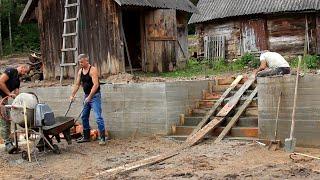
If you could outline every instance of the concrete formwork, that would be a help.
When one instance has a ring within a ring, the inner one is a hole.
[[[197,100],[201,99],[202,95],[202,90],[208,88],[208,81],[204,80],[205,81],[189,81],[173,82],[151,83],[127,84],[107,84],[101,86],[102,98],[103,117],[105,118],[106,125],[112,136],[117,137],[127,137],[136,133],[149,135],[152,134],[169,134],[171,130],[171,125],[179,122],[179,114],[185,113],[187,108],[193,106]],[[69,98],[72,88],[71,86],[66,86],[64,87],[51,87],[43,88],[23,89],[22,92],[32,92],[36,93],[41,101],[46,103],[52,108],[56,115],[56,116],[63,115],[68,108]],[[81,111],[82,105],[81,103],[83,94],[82,90],[79,90],[77,101],[73,104],[68,116],[77,117]],[[94,129],[96,125],[93,113],[91,113],[90,123]]]
[[[291,118],[293,105],[295,82],[296,76],[286,76],[282,77],[274,77],[258,78],[258,92],[259,130],[260,128],[259,134],[261,138],[272,139],[274,136],[277,105],[279,95],[282,91],[282,95],[279,116],[278,136],[282,141],[290,135]],[[297,146],[311,146],[320,147],[320,85],[320,76],[316,75],[307,75],[309,76],[300,77],[299,80],[297,96],[296,119],[296,123],[294,136],[297,138]]]

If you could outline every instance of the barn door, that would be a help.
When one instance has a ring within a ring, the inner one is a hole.
[[[176,11],[167,9],[159,9],[155,10],[151,10],[147,12],[145,17],[146,33],[146,39],[147,43],[146,50],[147,58],[145,62],[146,71],[151,72],[161,72],[168,71],[170,66],[175,63],[176,59],[176,40],[177,35],[176,18]]]
[[[243,48],[244,52],[254,52],[268,49],[267,39],[266,22],[265,20],[261,19],[253,19],[255,20],[250,20],[243,22],[242,29],[242,34],[243,40],[242,38],[243,44]]]

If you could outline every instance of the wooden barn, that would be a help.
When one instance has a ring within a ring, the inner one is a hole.
[[[110,74],[115,74],[128,70],[130,58],[133,69],[140,69],[146,72],[161,72],[183,67],[188,56],[187,31],[187,14],[197,12],[196,7],[188,0],[80,0],[79,35],[79,53],[88,53],[91,63],[98,67],[102,76],[106,76]],[[69,4],[75,3],[76,0],[50,0],[43,1],[36,0],[29,0],[20,18],[20,22],[26,22],[32,20],[36,20],[39,24],[41,44],[41,52],[45,67],[44,69],[45,79],[56,78],[60,75],[60,70],[63,28],[65,1]],[[66,76],[73,76],[73,68],[69,68],[64,74]],[[68,54],[66,62],[70,62],[74,61],[72,54]],[[69,44],[73,41],[69,40]],[[76,14],[74,9],[73,14]]]
[[[189,24],[195,24],[196,28],[196,34],[198,35],[201,46],[198,53],[203,52],[205,57],[212,58],[218,57],[230,59],[236,58],[247,52],[256,53],[262,50],[266,50],[275,51],[287,55],[303,54],[305,52],[312,54],[320,54],[320,0],[222,0],[200,0],[196,6],[200,12],[192,15]]]

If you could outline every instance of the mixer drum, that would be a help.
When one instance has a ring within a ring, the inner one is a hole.
[[[36,106],[38,103],[38,99],[36,95],[29,93],[21,93],[13,100],[12,105],[14,106],[23,107],[25,102],[27,109],[27,120],[28,128],[30,128],[34,127],[34,110]],[[11,113],[11,120],[20,125],[21,127],[25,127],[24,116],[23,109],[21,108],[12,108]]]

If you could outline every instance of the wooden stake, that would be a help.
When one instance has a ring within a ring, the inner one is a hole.
[[[180,114],[180,125],[184,125],[185,123],[185,114]]]

